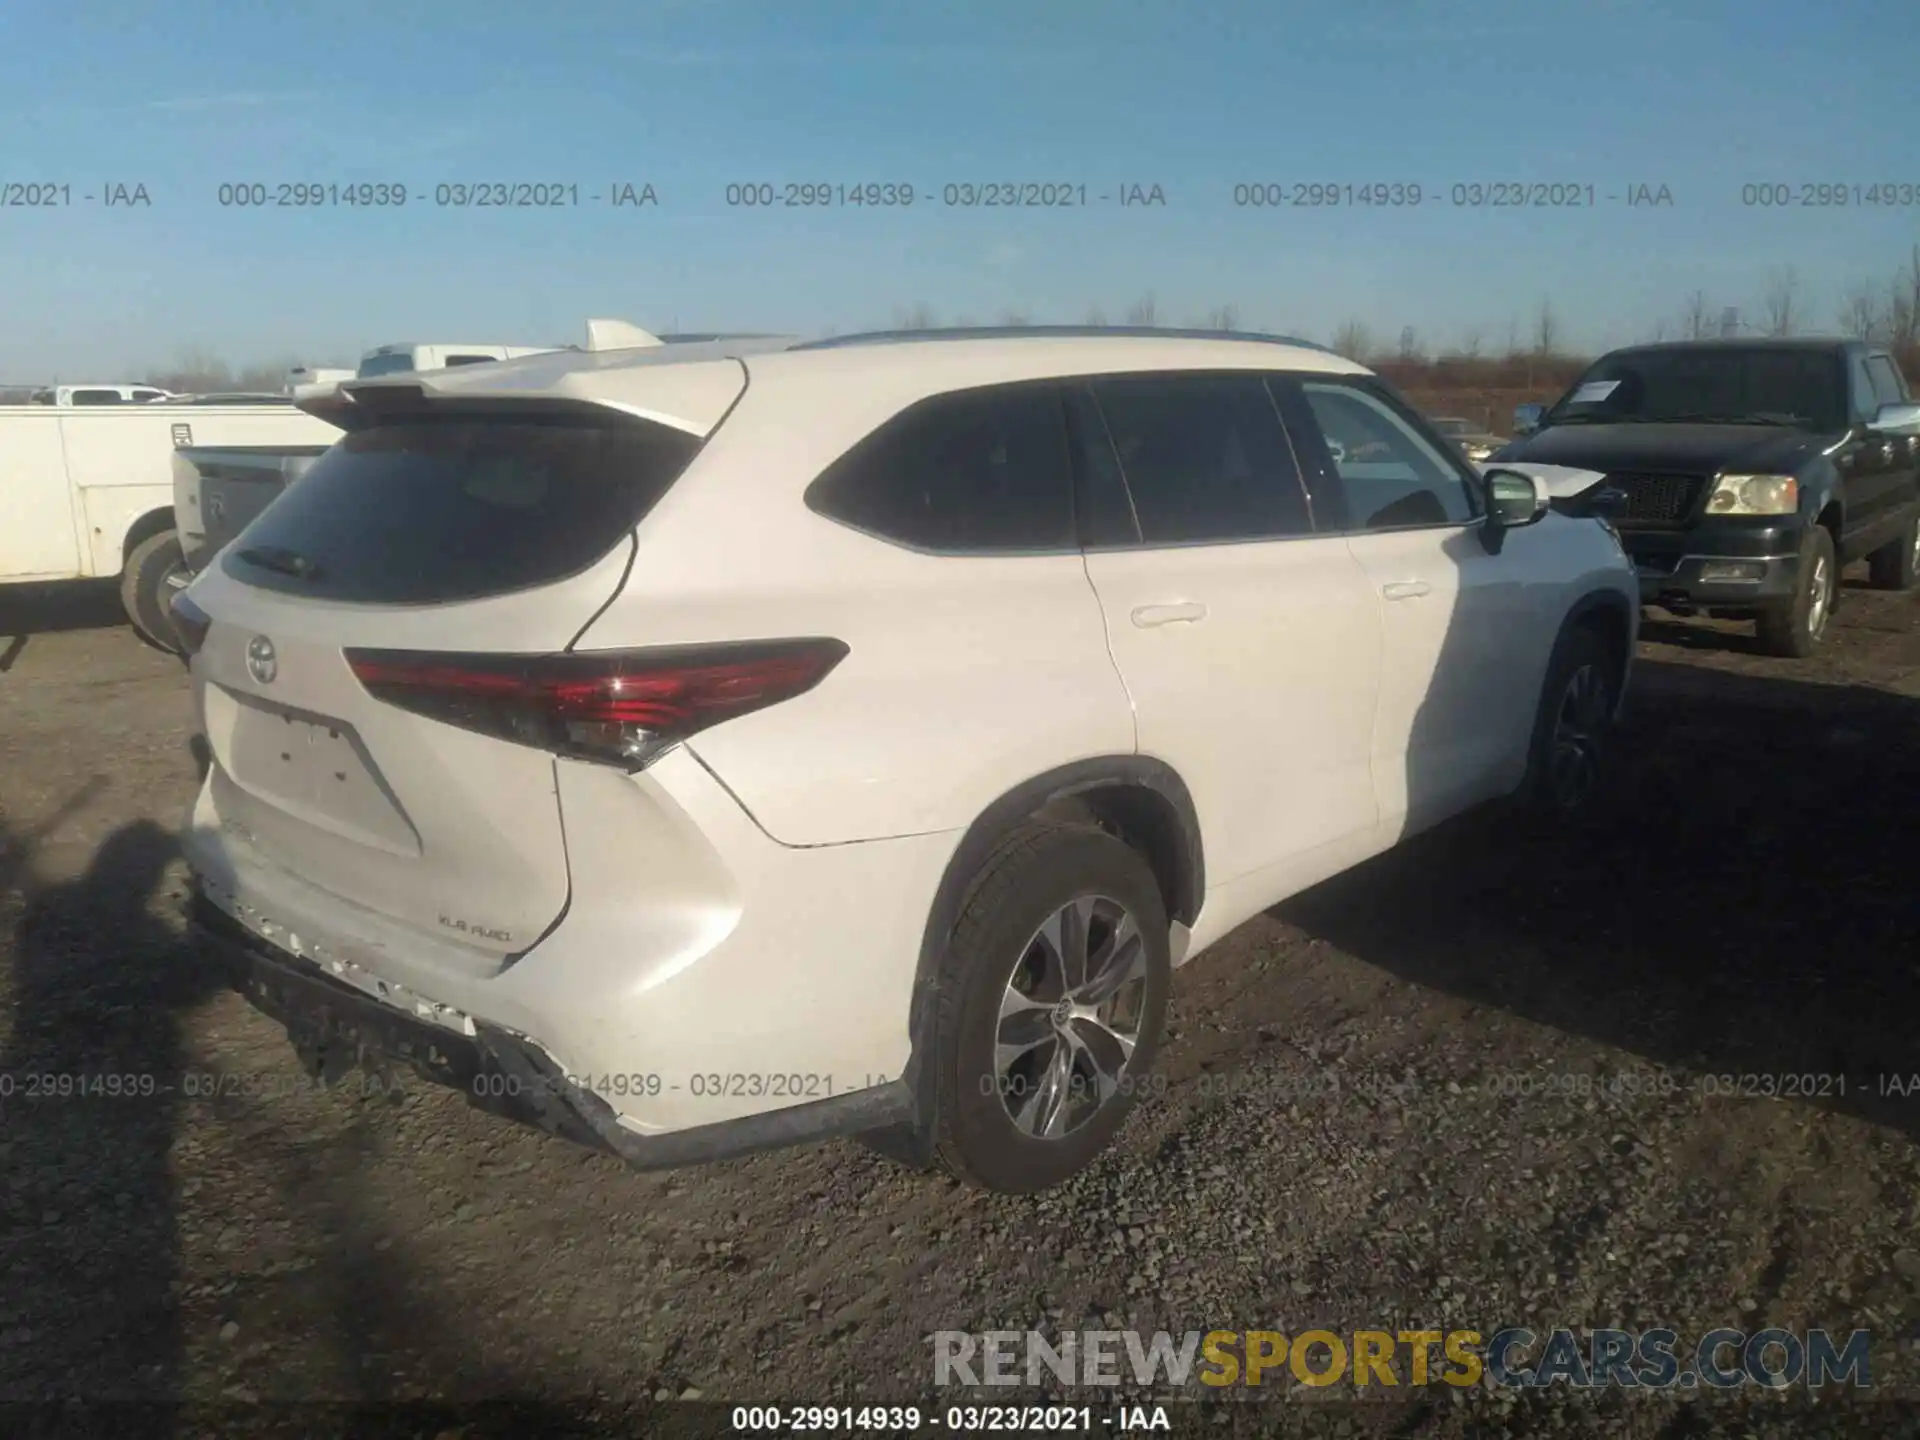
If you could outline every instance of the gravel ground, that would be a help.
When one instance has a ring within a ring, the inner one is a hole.
[[[951,1403],[933,1384],[928,1335],[936,1329],[1499,1329],[1502,1325],[1871,1329],[1875,1389],[1710,1401],[1695,1393],[1290,1390],[1268,1387],[1259,1406],[1173,1411],[1174,1434],[1913,1434],[1920,1382],[1920,1096],[1899,1095],[1898,1077],[1920,1074],[1920,904],[1913,885],[1920,760],[1920,600],[1851,588],[1828,654],[1800,664],[1757,657],[1734,627],[1648,626],[1617,789],[1591,833],[1522,846],[1475,818],[1418,841],[1253,921],[1176,976],[1163,1067],[1172,1084],[1133,1118],[1115,1154],[1065,1188],[1027,1201],[983,1196],[839,1145],[654,1176],[472,1111],[449,1091],[307,1090],[282,1033],[216,984],[181,942],[173,831],[193,791],[190,700],[180,667],[114,625],[110,597],[89,590],[0,599],[0,1077],[0,1402],[0,1429],[50,1423],[47,1402],[188,1402],[232,1421],[238,1405],[328,1401],[350,1408],[258,1412],[310,1430],[398,1412],[433,1436],[440,1411],[379,1406],[512,1400],[522,1408],[455,1433],[504,1433],[571,1417],[671,1434],[678,1401]],[[1814,1099],[1706,1095],[1700,1076],[1845,1076]],[[25,1099],[29,1075],[124,1076],[152,1094]],[[187,1092],[206,1071],[246,1082],[218,1099]],[[187,1419],[131,1409],[167,1434]]]

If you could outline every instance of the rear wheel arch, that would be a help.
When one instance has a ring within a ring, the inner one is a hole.
[[[933,1059],[937,976],[952,932],[978,876],[997,851],[1038,822],[1090,822],[1117,836],[1143,857],[1159,883],[1169,920],[1192,925],[1205,893],[1204,857],[1197,813],[1185,781],[1165,762],[1137,755],[1114,755],[1087,759],[1037,775],[1010,789],[979,813],[953,851],[930,906],[917,963],[909,1014],[910,1052],[904,1077],[915,1098],[917,1121],[911,1134],[899,1129],[868,1136],[870,1145],[893,1158],[924,1166],[931,1164],[937,1087],[927,1069]]]
[[[149,538],[176,528],[175,515],[171,506],[153,509],[140,516],[129,526],[122,543],[122,566],[137,547]]]

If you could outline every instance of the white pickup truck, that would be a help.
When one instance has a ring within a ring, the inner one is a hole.
[[[513,346],[509,345],[401,342],[379,346],[362,356],[356,375],[362,378],[406,372],[432,371],[548,353],[567,347],[557,346]]]
[[[175,448],[210,444],[225,447],[310,447],[317,453],[339,438],[338,428],[290,405],[126,403],[71,407],[37,404],[0,406],[0,584],[120,577],[122,603],[136,630],[153,644],[173,649],[169,578],[182,568],[175,530],[172,456]]]
[[[290,396],[296,394],[306,387],[335,384],[355,377],[356,372],[352,368],[303,366],[294,367],[288,371],[283,384],[283,391]]]
[[[173,392],[151,385],[119,383],[77,384],[50,386],[33,392],[27,403],[61,408],[149,402],[171,398]]]
[[[398,342],[379,346],[364,353],[356,370],[297,366],[287,374],[286,391],[296,402],[329,392],[338,383],[357,378],[460,367],[547,353],[564,347],[535,347],[488,344]]]

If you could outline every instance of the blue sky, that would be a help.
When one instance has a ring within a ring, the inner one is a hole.
[[[1769,275],[1793,266],[1812,326],[1827,329],[1848,287],[1888,279],[1920,236],[1920,207],[1768,210],[1742,205],[1743,183],[1920,184],[1920,114],[1909,2],[1866,0],[1816,7],[1793,0],[1468,0],[1202,6],[1181,0],[967,0],[957,4],[696,0],[300,0],[264,5],[77,0],[62,6],[0,6],[0,183],[69,184],[74,202],[55,209],[0,208],[0,259],[9,293],[0,332],[0,381],[120,376],[201,346],[236,364],[279,358],[335,363],[388,340],[574,342],[591,314],[662,328],[853,329],[894,324],[918,304],[940,319],[1081,321],[1097,305],[1113,320],[1146,294],[1174,324],[1232,304],[1242,325],[1326,337],[1345,320],[1446,344],[1476,331],[1495,349],[1549,299],[1570,341],[1598,346],[1647,336],[1697,289],[1756,315]],[[997,181],[1162,187],[1165,208],[967,209],[942,204],[945,185]],[[909,182],[920,198],[908,209],[747,210],[724,203],[730,182]],[[402,182],[413,198],[400,210],[221,208],[222,182]],[[1232,203],[1236,182],[1414,183],[1441,197],[1417,208],[1251,209]],[[580,207],[500,212],[435,206],[438,184],[498,180],[578,184]],[[1598,209],[1491,211],[1450,205],[1451,185],[1500,181],[1593,185]],[[617,181],[654,185],[658,207],[616,210],[585,198]],[[115,183],[146,186],[150,207],[109,209],[81,197]],[[1674,204],[1648,209],[1606,199],[1638,184],[1669,187]]]

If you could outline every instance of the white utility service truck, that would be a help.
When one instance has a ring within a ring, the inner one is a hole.
[[[172,455],[177,448],[206,444],[232,449],[307,447],[319,454],[340,436],[337,427],[287,404],[177,405],[151,402],[69,406],[38,404],[0,406],[0,584],[119,577],[123,605],[138,634],[162,648],[176,648],[168,606],[174,590],[168,579],[181,569],[181,550],[175,531]]]

